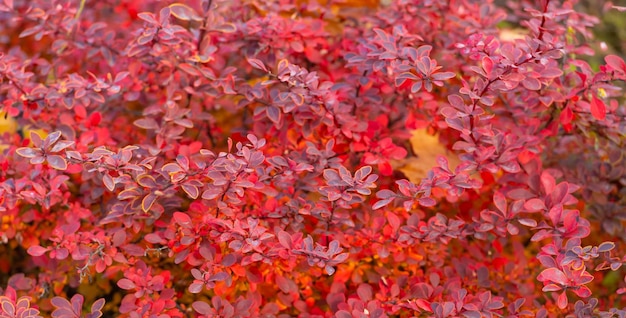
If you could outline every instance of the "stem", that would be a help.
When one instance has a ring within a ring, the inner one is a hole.
[[[80,17],[81,16],[85,6],[86,0],[81,0],[79,6],[78,10],[74,18],[75,22],[75,25],[77,25]],[[72,27],[67,33],[68,37],[71,34],[74,27]]]
[[[545,0],[546,2],[543,9],[544,16],[542,18],[541,24],[539,27],[540,32],[537,39],[542,40],[544,33],[544,26],[546,22],[545,15],[547,11],[550,0]],[[470,123],[470,137],[472,141],[476,144],[478,143],[474,135],[474,120],[475,118],[471,113],[469,117]],[[478,96],[482,97],[487,92],[490,85],[499,80],[499,78],[495,78],[497,79],[490,80],[485,86]],[[520,66],[530,61],[535,56],[531,56],[523,61],[514,65]],[[472,112],[476,109],[478,102],[480,98],[473,101]],[[507,74],[511,72],[513,68],[509,67],[507,69],[500,77]],[[535,52],[535,53],[539,53],[539,46]]]

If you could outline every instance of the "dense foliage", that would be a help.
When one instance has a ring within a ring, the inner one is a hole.
[[[590,65],[585,58],[596,53],[591,29],[599,20],[578,10],[576,1],[540,0],[535,1],[445,0],[346,1],[334,0],[203,0],[179,2],[151,0],[0,0],[0,103],[2,107],[0,169],[0,317],[390,317],[626,317],[624,269],[626,250],[626,109],[622,87],[626,77],[626,62],[616,55],[607,54],[600,65]],[[420,176],[402,174],[400,166],[421,155],[409,140],[414,131],[426,131],[450,151]],[[603,10],[625,10],[603,2]],[[514,37],[503,33],[510,28],[518,30]]]

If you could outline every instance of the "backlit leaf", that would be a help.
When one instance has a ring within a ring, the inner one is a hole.
[[[184,21],[191,21],[189,20],[201,22],[203,20],[201,16],[192,8],[185,4],[179,3],[175,3],[168,6],[171,11],[171,14],[177,18]]]

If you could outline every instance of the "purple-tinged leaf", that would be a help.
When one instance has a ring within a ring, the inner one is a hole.
[[[265,72],[269,72],[269,70],[261,60],[253,58],[249,58],[248,60],[247,58],[248,63],[255,68],[262,70]]]
[[[615,243],[611,242],[604,242],[598,246],[598,252],[602,253],[603,252],[608,252],[614,249],[615,247]]]
[[[134,125],[140,128],[148,130],[155,130],[159,128],[159,126],[157,122],[152,118],[142,118],[135,121],[134,120]]]
[[[151,193],[148,193],[142,200],[141,207],[144,212],[148,212],[156,201],[157,197],[155,194]]]
[[[179,3],[175,3],[168,6],[172,15],[181,20],[186,21],[196,21],[200,22],[204,19],[192,8],[185,4]]]
[[[59,170],[63,170],[67,169],[67,161],[62,157],[58,155],[51,155],[47,157],[47,161],[50,166],[55,169]]]
[[[199,195],[199,189],[195,185],[189,184],[182,184],[182,186],[181,186],[185,193],[192,199],[197,199]]]
[[[213,315],[214,311],[213,310],[209,304],[203,301],[196,301],[192,304],[192,308],[198,313],[202,315],[209,316]]]
[[[537,221],[533,219],[525,218],[521,218],[523,219],[518,219],[518,222],[523,225],[529,227],[536,227],[537,225]]]
[[[21,156],[27,158],[33,158],[36,156],[40,155],[41,152],[40,151],[33,148],[26,147],[23,147],[16,149],[16,153]]]

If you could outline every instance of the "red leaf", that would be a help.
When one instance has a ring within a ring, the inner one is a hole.
[[[595,95],[593,95],[590,103],[591,113],[593,117],[599,120],[604,120],[606,116],[606,106],[602,100],[597,98]]]
[[[173,216],[173,220],[180,225],[185,227],[189,227],[192,225],[192,221],[189,215],[185,213],[179,212],[174,212]]]
[[[571,123],[574,117],[574,115],[572,109],[569,107],[565,107],[561,113],[560,116],[560,121],[562,125],[567,125]]]
[[[482,66],[484,70],[486,75],[489,77],[493,70],[494,63],[492,59],[488,56],[484,56],[482,59]]]

